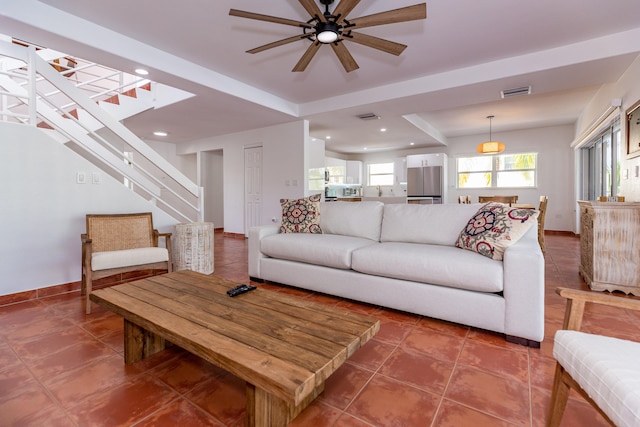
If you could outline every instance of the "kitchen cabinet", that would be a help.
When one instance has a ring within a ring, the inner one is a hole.
[[[346,163],[346,184],[362,184],[362,161],[355,161],[347,160]]]
[[[430,154],[411,155],[407,156],[407,168],[414,167],[439,166],[444,166],[446,159],[446,154],[440,153]]]
[[[614,202],[578,201],[580,212],[580,273],[591,289],[598,291],[612,291],[616,290],[640,296],[640,259],[637,252],[640,247],[640,203]]]

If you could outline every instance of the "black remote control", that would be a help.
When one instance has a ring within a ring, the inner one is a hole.
[[[242,284],[235,287],[228,290],[227,289],[227,293],[230,297],[234,297],[236,296],[250,291],[256,289],[256,286]]]

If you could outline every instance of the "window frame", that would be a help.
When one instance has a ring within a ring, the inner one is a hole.
[[[393,186],[395,179],[395,164],[392,160],[391,162],[387,162],[367,163],[367,186]],[[372,166],[379,166],[382,165],[390,165],[391,169],[391,172],[379,173],[372,173],[371,170]],[[381,177],[387,176],[390,177],[390,183],[380,184],[373,184],[371,178],[372,176]]]
[[[480,189],[532,189],[537,188],[537,183],[539,164],[538,159],[540,153],[533,151],[528,152],[510,153],[506,154],[502,153],[491,155],[463,155],[456,157],[456,189],[465,190]],[[498,181],[500,172],[527,172],[529,171],[533,172],[533,183],[529,186],[499,186]],[[509,169],[499,167],[499,163],[500,157],[511,156],[518,156],[521,155],[535,155],[535,166],[531,168]],[[486,158],[491,157],[491,169],[481,170],[470,170],[460,171],[460,159]],[[485,186],[476,186],[470,187],[460,185],[460,178],[462,174],[477,174],[479,173],[490,174],[489,185]]]

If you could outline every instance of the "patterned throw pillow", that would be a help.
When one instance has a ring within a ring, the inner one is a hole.
[[[281,199],[282,213],[282,223],[280,229],[280,233],[308,233],[321,234],[322,232],[319,224],[320,220],[320,211],[319,209],[321,197],[320,193],[301,199]]]
[[[496,260],[502,260],[505,249],[518,241],[536,221],[539,212],[534,209],[513,208],[501,203],[491,202],[482,206],[470,220],[460,234],[456,246],[460,248],[467,249]]]

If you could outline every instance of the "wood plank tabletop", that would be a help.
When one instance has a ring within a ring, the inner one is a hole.
[[[350,356],[378,332],[379,320],[261,288],[232,298],[225,292],[239,283],[220,278],[184,270],[94,291],[90,299],[152,333],[157,334],[254,385],[285,400],[298,404],[337,369]]]

